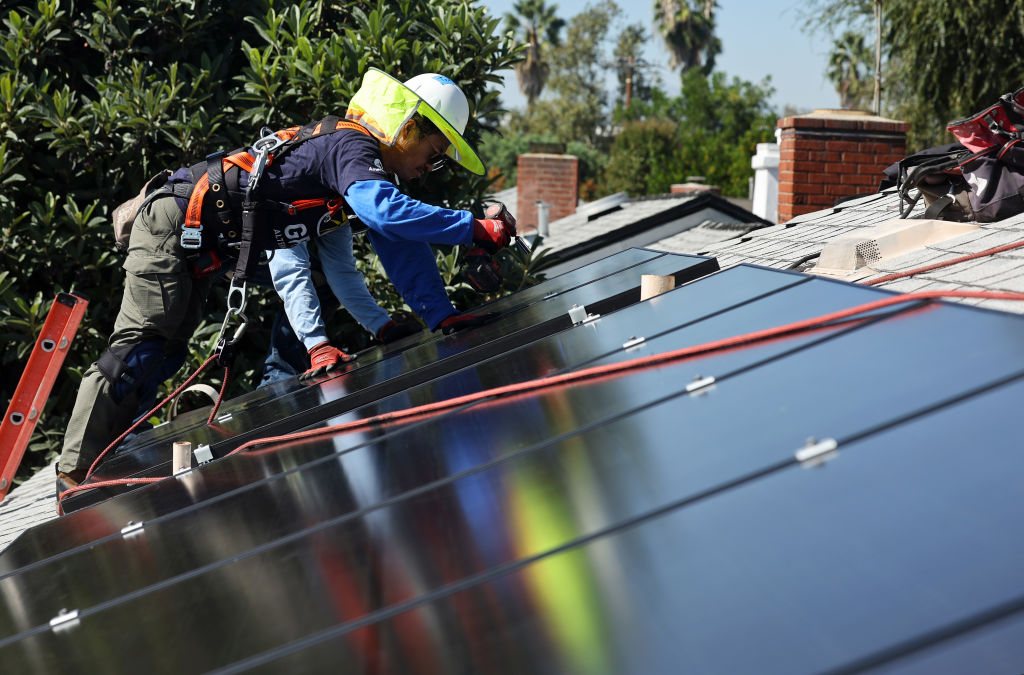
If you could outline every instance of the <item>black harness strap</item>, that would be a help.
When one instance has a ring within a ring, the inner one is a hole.
[[[228,190],[223,169],[223,160],[227,153],[222,150],[210,154],[206,158],[206,170],[210,187],[208,199],[212,200],[220,226],[225,229],[231,229],[234,219],[228,194]]]

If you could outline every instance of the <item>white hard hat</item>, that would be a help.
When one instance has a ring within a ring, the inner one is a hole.
[[[469,105],[466,97],[460,88],[448,77],[433,73],[424,73],[407,80],[404,84],[447,120],[450,125],[456,129],[460,135],[464,133],[469,117]]]
[[[467,98],[460,88],[449,78],[435,73],[420,74],[403,83],[377,68],[369,68],[364,75],[362,84],[350,102],[346,112],[346,119],[361,124],[383,143],[389,146],[394,144],[402,127],[415,113],[419,113],[432,122],[450,143],[446,151],[447,156],[474,174],[485,175],[485,167],[474,149],[463,136],[469,119],[470,110]]]

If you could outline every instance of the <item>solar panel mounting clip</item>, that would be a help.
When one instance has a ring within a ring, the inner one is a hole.
[[[204,464],[212,460],[213,458],[212,452],[208,444],[201,444],[192,452],[198,464]]]
[[[794,453],[795,459],[805,467],[813,467],[822,465],[825,462],[834,458],[837,454],[838,442],[834,439],[824,439],[820,441],[812,437],[808,439],[804,447],[798,450]]]
[[[631,336],[627,341],[623,343],[622,348],[627,351],[629,348],[634,347],[641,344],[645,342],[645,337],[639,337]]]
[[[712,376],[705,377],[698,375],[685,387],[685,391],[690,394],[706,389],[715,383],[716,379]]]
[[[60,610],[57,616],[48,621],[50,626],[54,631],[69,628],[79,623],[79,614],[78,610],[68,610],[65,608]]]
[[[120,534],[124,537],[128,537],[140,533],[144,526],[144,522],[138,522],[130,521],[120,530]]]

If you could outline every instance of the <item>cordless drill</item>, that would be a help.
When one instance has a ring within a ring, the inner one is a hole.
[[[481,248],[474,248],[469,250],[463,255],[461,275],[472,288],[478,292],[487,294],[497,292],[501,288],[503,277],[500,266],[490,253]],[[503,203],[494,203],[485,208],[484,217],[488,219],[500,219],[512,222],[514,227],[514,220]],[[522,238],[517,235],[513,239],[514,245],[527,256],[531,249]]]

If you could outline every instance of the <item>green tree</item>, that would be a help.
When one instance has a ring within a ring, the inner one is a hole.
[[[940,7],[924,0],[886,0],[882,6],[882,45],[886,63],[883,69],[883,94],[887,114],[909,122],[908,149],[918,149],[952,140],[944,128],[949,121],[964,117],[992,103],[1002,94],[1017,89],[1024,80],[1024,62],[1020,57],[1024,44],[1024,3],[1001,0],[977,0]],[[807,30],[836,32],[848,29],[865,34],[873,16],[872,0],[811,0],[804,7],[804,26]]]
[[[496,30],[500,22],[473,1],[434,0],[326,1],[261,0],[245,4],[218,0],[25,0],[5,3],[0,28],[0,348],[0,403],[10,398],[52,299],[58,291],[78,290],[91,298],[90,306],[31,445],[25,472],[40,465],[56,452],[83,370],[102,353],[121,299],[122,257],[115,252],[108,220],[112,208],[137,193],[142,183],[157,171],[196,162],[213,149],[248,144],[263,125],[280,128],[343,110],[367,66],[374,65],[402,78],[421,72],[440,72],[458,81],[471,101],[472,115],[466,134],[472,143],[499,118],[498,73],[514,64],[518,54],[510,39]],[[272,292],[250,299],[250,325],[227,396],[247,391],[267,349],[258,317],[277,310]],[[434,174],[418,193],[438,204],[476,208],[489,183],[457,170]],[[211,317],[193,340],[193,366],[210,350],[224,303],[222,287],[211,300]],[[383,280],[369,255],[364,261],[372,286]],[[351,349],[364,347],[369,336],[352,328]],[[459,301],[471,302],[463,286],[450,278]],[[402,300],[385,292],[385,305],[397,310]]]
[[[607,130],[609,115],[605,76],[609,67],[609,34],[612,26],[621,14],[619,7],[610,0],[602,0],[569,20],[566,39],[551,55],[551,70],[548,82],[551,96],[539,101],[525,115],[513,117],[509,125],[513,133],[553,134],[557,140],[564,142],[579,141],[598,148],[599,140]]]
[[[717,72],[707,78],[695,69],[682,75],[680,97],[670,98],[656,90],[650,104],[636,106],[636,117],[623,125],[613,144],[601,193],[624,191],[633,196],[668,192],[671,184],[684,181],[688,175],[703,175],[708,183],[721,187],[724,195],[746,196],[748,180],[752,174],[750,160],[758,143],[773,140],[776,119],[768,102],[773,92],[769,80],[756,85],[736,78],[729,82],[723,73]]]
[[[865,44],[863,35],[848,30],[834,43],[830,53],[826,75],[833,83],[840,96],[840,106],[847,109],[868,107],[873,95],[873,84],[874,56],[871,49]]]
[[[722,48],[720,39],[715,36],[714,8],[718,5],[714,0],[654,0],[654,21],[670,52],[670,64],[673,68],[681,66],[684,72],[695,68],[706,74],[711,73],[714,68],[716,56],[720,53]]]
[[[550,66],[545,57],[545,52],[557,47],[560,43],[559,34],[565,24],[564,20],[554,15],[558,6],[545,4],[544,0],[520,0],[513,5],[513,12],[506,14],[506,26],[515,34],[518,44],[524,45],[526,49],[525,58],[514,66],[521,93],[527,97],[527,103],[530,108],[543,90],[550,71]]]

